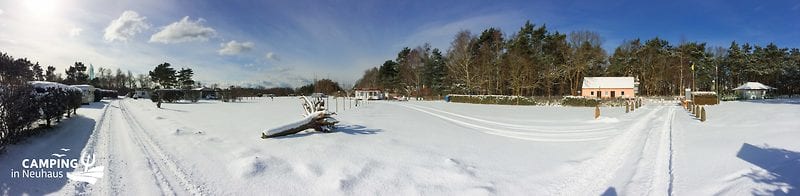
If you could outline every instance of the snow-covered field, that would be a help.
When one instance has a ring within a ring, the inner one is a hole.
[[[148,100],[108,100],[78,109],[78,116],[59,124],[54,131],[11,147],[0,158],[0,191],[5,195],[73,194],[86,192],[97,195],[157,195],[161,194],[244,195],[606,195],[707,195],[712,194],[735,195],[761,194],[774,195],[799,195],[800,189],[800,100],[773,100],[758,102],[728,102],[708,107],[708,122],[700,122],[675,104],[650,102],[635,112],[625,113],[623,108],[602,108],[602,118],[593,120],[594,108],[482,105],[436,102],[395,102],[375,101],[343,112],[340,107],[337,117],[341,122],[336,133],[320,133],[310,130],[299,134],[265,140],[260,138],[261,131],[300,119],[302,111],[297,98],[281,97],[274,99],[253,99],[238,103],[204,102],[192,104],[164,104],[161,110]],[[56,158],[52,154],[65,154],[65,158],[78,159],[82,151],[95,153],[98,166],[105,166],[104,175],[96,184],[72,181],[65,178],[15,178],[5,171],[22,170],[24,159]]]

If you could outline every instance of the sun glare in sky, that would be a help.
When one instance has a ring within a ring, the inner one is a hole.
[[[56,0],[25,0],[24,3],[27,12],[36,17],[52,16],[56,10],[58,1]]]

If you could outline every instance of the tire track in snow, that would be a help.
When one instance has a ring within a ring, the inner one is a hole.
[[[130,131],[134,137],[132,139],[141,149],[145,156],[150,167],[155,170],[154,174],[165,181],[162,186],[159,186],[165,195],[183,195],[187,194],[196,195],[201,195],[202,191],[199,187],[193,184],[188,176],[172,159],[171,157],[164,153],[159,146],[155,143],[135,117],[129,112],[125,103],[121,101],[120,109],[131,130]],[[179,186],[183,189],[177,189],[173,186]]]
[[[584,133],[577,134],[573,133],[542,133],[530,132],[530,133],[510,131],[503,129],[499,129],[480,125],[460,120],[420,108],[418,108],[411,106],[398,104],[398,105],[421,112],[467,127],[473,128],[477,131],[484,133],[498,136],[531,141],[546,142],[572,142],[593,141],[605,139],[614,135],[607,135],[595,136]],[[571,135],[573,136],[573,138],[565,137]]]
[[[103,127],[108,127],[108,121],[110,114],[108,111],[110,107],[110,103],[105,105],[99,119],[96,122],[89,140],[88,140],[86,145],[80,154],[91,153],[95,155],[99,154],[101,155],[108,154],[103,151],[108,148],[101,148],[98,151],[97,144],[101,137],[103,137],[106,133],[102,133]],[[91,189],[86,183],[80,182],[72,182],[75,189],[75,194],[85,194],[88,190],[86,189]],[[102,155],[99,162],[107,162],[109,158],[103,158]]]
[[[553,184],[548,195],[599,194],[606,190],[612,181],[618,178],[618,172],[628,160],[637,145],[636,141],[642,141],[646,135],[644,131],[652,121],[658,119],[656,115],[664,108],[662,107],[642,107],[651,111],[639,118],[626,130],[615,138],[603,151],[591,158],[576,165],[563,168],[566,173],[558,175],[564,177]]]
[[[632,173],[624,187],[620,187],[624,194],[635,195],[663,195],[669,192],[668,188],[670,183],[670,158],[672,153],[670,147],[671,140],[670,136],[671,132],[670,125],[675,112],[675,107],[669,107],[664,118],[660,118],[661,125],[647,129],[647,133],[643,139],[642,147],[639,153],[631,156],[629,159],[636,159],[633,164],[627,164],[635,167],[630,169]],[[624,175],[625,170],[616,172]]]
[[[613,125],[617,123],[612,123],[608,126],[597,128],[596,124],[592,124],[584,126],[539,126],[523,125],[513,124],[487,120],[468,116],[445,111],[437,109],[419,105],[403,105],[407,106],[415,107],[429,111],[433,111],[469,120],[502,126],[505,128],[521,130],[541,132],[550,133],[580,133],[589,132],[604,131],[608,130],[613,129]],[[563,130],[553,131],[552,128],[559,128]]]

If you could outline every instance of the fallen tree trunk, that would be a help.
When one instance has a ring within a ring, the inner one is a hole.
[[[302,105],[305,111],[305,117],[298,121],[281,126],[269,129],[263,132],[261,138],[263,139],[284,136],[294,134],[309,129],[313,129],[322,132],[331,132],[333,131],[338,120],[331,117],[331,115],[336,114],[328,111],[318,102],[313,102],[304,96],[300,98],[304,100]]]
[[[294,134],[308,129],[314,128],[317,124],[316,122],[324,115],[324,111],[320,111],[313,113],[302,119],[298,121],[288,124],[270,129],[268,129],[262,133],[262,138],[268,138],[277,137]]]

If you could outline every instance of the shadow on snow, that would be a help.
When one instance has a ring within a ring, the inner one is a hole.
[[[80,160],[81,152],[86,146],[96,124],[95,120],[79,115],[64,120],[50,129],[53,129],[40,135],[34,136],[18,144],[9,146],[5,154],[0,155],[0,183],[0,192],[4,195],[40,195],[49,194],[60,190],[69,183],[66,174],[76,169],[70,167],[62,168],[23,168],[23,160],[27,159],[31,160],[38,159],[53,159],[57,160],[66,159],[68,160],[73,159]],[[49,171],[61,176],[51,177],[27,178],[23,176],[23,170],[38,172],[42,170]],[[100,107],[105,105],[104,103],[91,103],[88,108]],[[12,177],[12,171],[19,171],[19,177]],[[67,151],[60,150],[63,149],[70,149]]]
[[[601,195],[602,196],[617,196],[617,193],[614,187],[610,187],[606,189]]]
[[[800,99],[798,98],[781,98],[777,99],[768,99],[748,100],[740,100],[740,102],[756,103],[769,104],[800,104]]]
[[[774,190],[767,190],[755,189],[752,193],[756,195],[800,195],[800,153],[783,149],[768,146],[762,147],[756,146],[746,143],[744,143],[737,154],[737,157],[754,165],[766,171],[767,172],[755,171],[744,175],[755,182],[776,186],[781,188]]]
[[[337,125],[335,131],[331,133],[324,133],[316,131],[309,129],[299,133],[280,137],[276,137],[273,139],[283,139],[303,137],[316,134],[330,134],[343,133],[351,135],[368,135],[375,134],[383,130],[377,129],[371,129],[364,126],[358,125]]]

